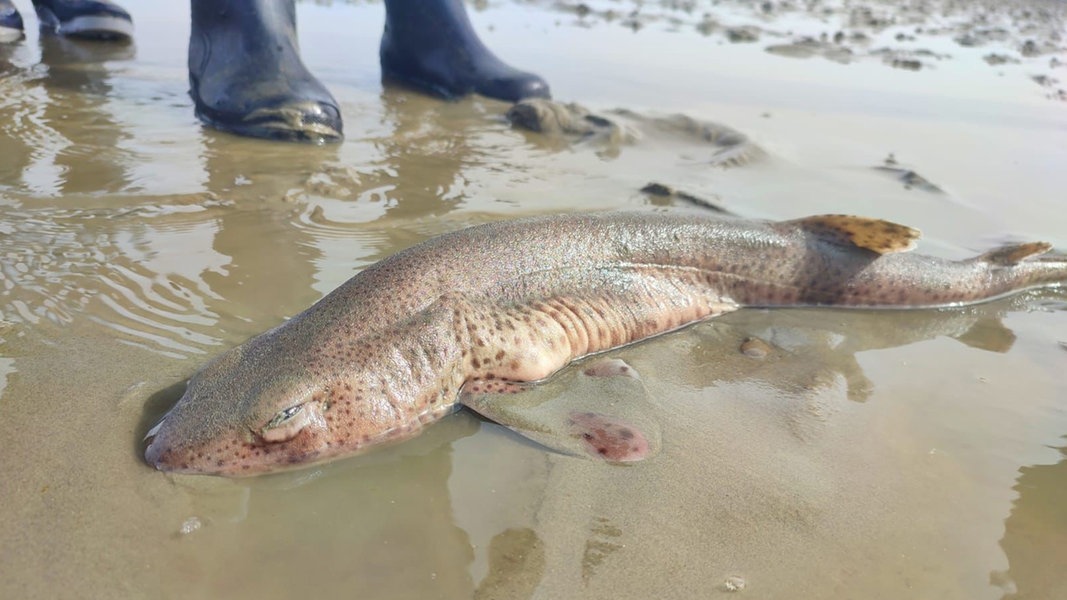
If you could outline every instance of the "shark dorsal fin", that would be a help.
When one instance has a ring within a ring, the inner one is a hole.
[[[789,222],[831,243],[843,246],[852,246],[880,254],[885,254],[909,251],[913,249],[921,235],[919,230],[906,226],[879,219],[846,215],[834,214],[813,216],[795,220]]]
[[[1003,246],[989,251],[977,257],[978,260],[994,265],[1005,266],[1013,266],[1018,264],[1023,260],[1029,257],[1043,254],[1051,250],[1052,246],[1046,242],[1030,242]]]

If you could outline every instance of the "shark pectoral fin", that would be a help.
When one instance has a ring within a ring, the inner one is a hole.
[[[1013,266],[1018,264],[1026,258],[1043,254],[1051,250],[1052,245],[1046,242],[1030,242],[1003,246],[989,251],[977,257],[976,260],[999,266]]]
[[[571,411],[566,421],[568,434],[571,438],[580,442],[581,448],[588,457],[615,463],[634,462],[644,460],[652,455],[653,448],[646,433],[623,418],[610,414],[587,411]]]
[[[842,246],[852,246],[880,254],[885,254],[910,251],[915,248],[917,240],[921,237],[921,232],[917,229],[883,220],[849,215],[819,215],[785,222],[797,226],[812,234],[816,235],[828,242]]]
[[[649,458],[660,451],[660,437],[658,425],[649,415],[648,392],[632,367],[615,358],[593,362],[582,373],[572,372],[540,384],[479,380],[469,382],[463,389],[460,400],[465,406],[521,435],[562,454],[617,463],[635,462]]]

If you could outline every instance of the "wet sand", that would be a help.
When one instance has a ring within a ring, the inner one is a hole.
[[[471,11],[483,39],[506,60],[544,75],[557,98],[622,118],[639,133],[629,143],[563,140],[510,128],[503,103],[477,98],[448,103],[380,84],[376,51],[384,10],[379,3],[298,5],[305,60],[343,104],[347,141],[326,147],[264,143],[208,131],[197,125],[186,92],[187,7],[125,1],[137,24],[136,45],[117,48],[38,37],[28,2],[18,2],[32,29],[21,44],[0,47],[0,512],[0,598],[287,598],[297,596],[392,598],[691,598],[733,594],[757,598],[1061,598],[1067,595],[1065,436],[1067,432],[1067,293],[1044,292],[959,310],[901,312],[743,311],[615,353],[641,372],[662,437],[662,452],[652,460],[618,468],[553,454],[461,411],[410,442],[316,468],[239,481],[159,474],[142,463],[140,438],[180,393],[180,385],[203,361],[298,312],[368,264],[427,237],[470,224],[534,213],[687,204],[684,199],[640,192],[655,181],[748,217],[783,218],[844,211],[892,219],[924,230],[923,252],[961,258],[1008,240],[1045,239],[1067,250],[1067,165],[1063,3],[818,4],[811,11],[785,3],[500,2]],[[760,150],[751,160],[719,165],[713,143],[661,121],[674,113],[736,129]],[[756,360],[739,350],[750,336],[766,342],[768,355]]]

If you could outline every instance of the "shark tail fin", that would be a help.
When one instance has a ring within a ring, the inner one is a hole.
[[[986,252],[978,256],[975,260],[998,266],[1015,266],[1027,258],[1044,254],[1052,249],[1052,245],[1046,242],[1030,242],[1002,246]]]

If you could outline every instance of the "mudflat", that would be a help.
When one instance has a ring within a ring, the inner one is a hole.
[[[1063,4],[1055,2],[972,3],[600,2],[512,2],[470,7],[476,29],[500,56],[549,80],[556,99],[597,116],[584,127],[534,133],[509,124],[506,104],[480,98],[444,102],[380,83],[376,54],[384,10],[379,3],[298,4],[304,59],[342,103],[347,140],[335,146],[289,145],[242,139],[201,128],[186,94],[187,7],[145,0],[125,2],[138,27],[134,46],[109,47],[38,36],[0,47],[0,552],[0,597],[181,597],[559,598],[695,598],[739,593],[759,598],[1060,598],[1067,594],[1066,378],[1067,295],[1052,290],[959,310],[901,312],[745,310],[614,353],[639,372],[646,391],[641,412],[658,425],[660,453],[650,460],[619,467],[551,453],[465,411],[450,416],[409,442],[312,469],[239,481],[158,473],[143,462],[142,436],[181,394],[181,383],[208,359],[297,313],[366,266],[418,241],[471,224],[532,214],[654,206],[715,206],[744,217],[786,219],[821,213],[862,213],[923,229],[923,253],[960,259],[1008,242],[1044,239],[1067,250]],[[549,382],[561,394],[584,389],[578,367]]]

